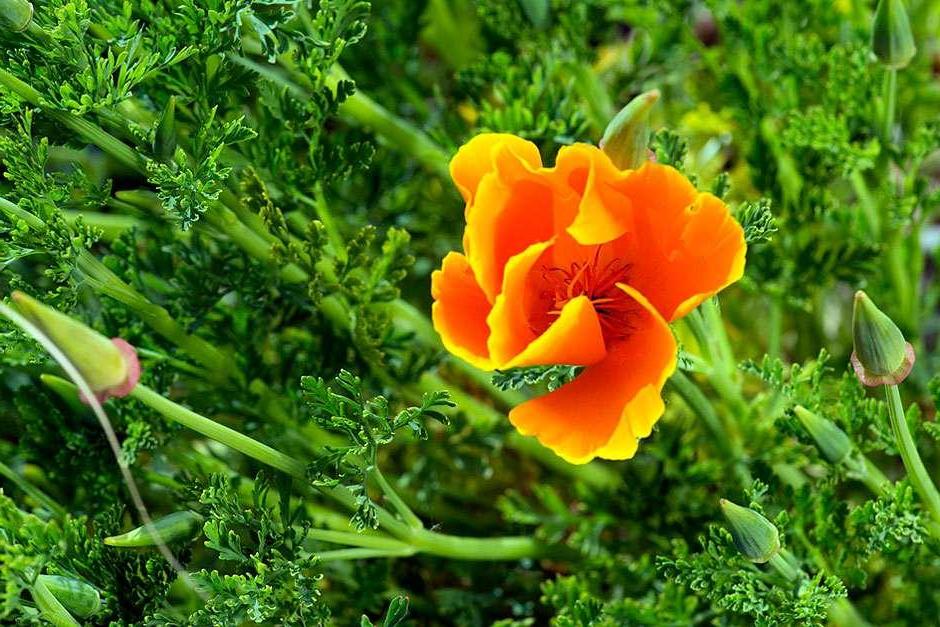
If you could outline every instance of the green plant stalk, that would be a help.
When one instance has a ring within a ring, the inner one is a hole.
[[[112,241],[128,230],[141,227],[145,224],[140,220],[132,216],[115,214],[108,214],[96,212],[81,211],[59,210],[63,217],[70,226],[74,226],[79,220],[87,226],[101,230],[102,236],[105,241]]]
[[[400,540],[416,550],[455,559],[495,561],[538,557],[548,554],[551,548],[531,537],[524,536],[514,537],[474,538],[448,535],[410,527],[382,508],[376,507],[379,525]],[[129,395],[168,419],[298,479],[307,481],[304,463],[250,437],[198,414],[171,401],[144,385],[139,384]],[[316,486],[319,491],[352,511],[357,509],[356,497],[347,489],[341,486],[331,487]]]
[[[910,481],[916,491],[921,498],[925,507],[936,522],[940,523],[940,494],[930,477],[918,452],[913,438],[907,424],[899,390],[897,385],[886,385],[885,389],[887,401],[889,421],[895,436],[897,446]]]
[[[377,483],[384,494],[389,501],[408,526],[417,529],[423,528],[423,523],[414,513],[393,487],[389,483],[377,465],[373,465],[368,475]]]
[[[676,392],[693,412],[700,418],[712,437],[720,453],[733,464],[734,471],[743,487],[749,487],[753,481],[745,460],[745,455],[740,439],[730,434],[712,405],[699,388],[684,372],[677,370],[667,382],[668,388]]]
[[[320,562],[324,562],[384,558],[409,557],[418,552],[414,547],[406,546],[398,549],[386,549],[352,548],[318,552],[317,557]]]
[[[0,475],[6,478],[19,488],[20,490],[50,512],[55,518],[63,518],[67,515],[67,511],[50,497],[27,481],[6,464],[0,462]]]
[[[897,90],[897,69],[891,68],[886,68],[882,90],[883,113],[882,132],[883,141],[887,144],[891,144],[896,112]]]
[[[410,548],[409,545],[389,537],[364,533],[360,533],[318,529],[308,529],[305,536],[311,540],[363,548],[398,550]]]

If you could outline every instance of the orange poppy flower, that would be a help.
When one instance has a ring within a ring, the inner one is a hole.
[[[746,248],[742,229],[719,198],[696,190],[684,176],[671,167],[650,162],[635,170],[619,171],[598,147],[580,143],[560,149],[554,168],[543,168],[537,146],[511,134],[482,134],[463,145],[450,164],[451,175],[466,202],[463,253],[450,252],[432,277],[433,323],[448,351],[485,370],[563,364],[586,367],[573,381],[545,395],[522,403],[509,413],[510,422],[524,435],[531,435],[572,463],[584,463],[595,457],[623,460],[634,456],[639,438],[647,437],[664,409],[660,391],[676,366],[677,346],[668,325],[743,275]]]

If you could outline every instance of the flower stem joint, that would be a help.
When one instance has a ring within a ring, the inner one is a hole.
[[[720,499],[720,505],[724,515],[727,519],[735,546],[746,558],[755,563],[766,563],[779,553],[781,546],[777,527],[759,513],[752,509],[740,506],[725,499]]]
[[[100,402],[112,397],[125,397],[134,389],[140,378],[140,365],[134,347],[121,338],[109,339],[81,323],[43,304],[24,293],[16,291],[11,295],[19,312],[49,337],[78,369]]]
[[[0,0],[0,27],[4,27],[8,28],[14,32],[20,32],[26,30],[32,20],[33,12],[33,5],[29,2],[25,0]]]
[[[865,386],[896,385],[902,382],[909,374],[915,361],[915,355],[912,345],[905,340],[900,330],[890,318],[879,309],[862,290],[855,293],[853,317],[853,328],[854,350],[851,357],[851,362],[858,378]]]

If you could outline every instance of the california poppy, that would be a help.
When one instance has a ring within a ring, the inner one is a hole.
[[[508,416],[520,433],[531,435],[572,463],[584,463],[595,457],[623,460],[634,456],[639,438],[648,436],[664,409],[660,391],[676,366],[677,346],[668,324],[742,276],[746,249],[742,229],[719,198],[696,190],[684,176],[669,166],[649,162],[635,170],[618,170],[600,148],[582,143],[561,148],[553,168],[544,168],[536,145],[509,134],[482,134],[465,143],[450,163],[451,176],[466,202],[463,253],[450,252],[432,277],[433,323],[448,351],[485,370],[561,364],[585,366],[575,379],[552,392],[520,404]]]

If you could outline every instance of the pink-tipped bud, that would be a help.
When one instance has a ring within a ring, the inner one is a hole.
[[[121,338],[109,339],[83,324],[21,292],[13,292],[12,297],[18,311],[52,340],[80,372],[100,402],[112,397],[128,396],[139,380],[141,371],[135,348]]]
[[[895,385],[901,383],[909,374],[916,359],[911,343],[906,342],[900,330],[894,322],[875,305],[865,292],[859,290],[855,295],[853,315],[853,330],[854,350],[851,357],[851,362],[860,381],[866,386]]]

